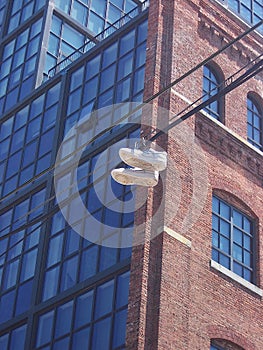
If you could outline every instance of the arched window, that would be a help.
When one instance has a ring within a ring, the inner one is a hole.
[[[203,100],[205,101],[219,92],[220,88],[220,84],[222,80],[219,77],[216,71],[209,65],[205,65],[203,71]],[[213,117],[218,120],[222,122],[223,120],[223,99],[221,96],[220,98],[213,102],[208,105],[205,109],[206,112]]]
[[[230,341],[223,339],[214,339],[211,341],[210,350],[244,350],[243,348],[236,344]]]
[[[256,147],[262,150],[263,144],[262,129],[263,119],[263,115],[262,110],[257,102],[249,95],[247,99],[247,135],[248,141]]]
[[[213,194],[212,205],[212,260],[216,262],[250,282],[254,284],[255,278],[254,264],[255,256],[254,247],[255,245],[254,220],[235,207],[219,197]]]

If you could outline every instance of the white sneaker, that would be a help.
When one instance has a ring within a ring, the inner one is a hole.
[[[127,164],[131,166],[140,168],[141,169],[149,170],[160,171],[164,170],[167,166],[167,154],[165,151],[159,152],[154,150],[150,148],[150,149],[146,151],[142,151],[139,149],[121,148],[119,151],[120,158]]]
[[[137,185],[150,187],[154,187],[158,182],[159,172],[157,171],[149,171],[140,169],[132,168],[119,168],[111,171],[111,175],[115,181],[123,185]]]

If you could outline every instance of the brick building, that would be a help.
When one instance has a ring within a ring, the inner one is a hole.
[[[1,59],[0,82],[0,192],[0,348],[4,350],[144,349],[203,350],[263,350],[262,270],[263,168],[262,158],[263,134],[262,32],[262,26],[249,30],[263,19],[263,4],[261,0],[155,0],[142,2],[135,0],[33,0],[29,1],[0,1],[0,53]],[[118,185],[111,179],[110,170],[119,165],[118,148],[124,145],[133,147],[140,134],[140,121],[144,132],[154,136],[157,130],[165,131],[156,140],[157,145],[168,152],[168,168],[161,173],[158,185],[150,189]],[[259,67],[257,74],[226,94],[219,93],[253,67]],[[205,107],[168,131],[167,126],[203,102],[208,101]],[[57,156],[60,149],[63,157],[62,168],[57,177],[58,183],[54,188],[54,170],[58,168]],[[90,215],[85,216],[74,200],[77,192]],[[76,169],[63,166],[78,157]],[[65,205],[69,210],[68,218],[64,212]],[[210,100],[216,93],[219,97],[214,101]],[[69,222],[72,215],[75,219],[74,223]]]

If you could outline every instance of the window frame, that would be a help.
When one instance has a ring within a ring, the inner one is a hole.
[[[219,92],[223,88],[223,84],[222,84],[224,80],[223,74],[218,66],[213,62],[208,64],[204,65],[202,75],[202,87],[203,101],[205,101],[209,98],[213,96],[215,94],[210,94],[213,89],[213,86],[211,91],[211,85],[213,85],[213,84],[217,86],[215,93]],[[210,105],[204,108],[205,111],[208,115],[222,123],[226,122],[225,121],[225,116],[224,109],[225,101],[224,96],[221,96],[221,97],[212,103],[217,103],[216,110],[211,108]],[[206,90],[204,85],[206,80],[207,83],[208,81],[209,86],[209,90]],[[205,75],[205,69],[209,70],[209,75]],[[211,74],[212,75],[214,79],[211,78]]]
[[[247,98],[247,106],[246,104],[247,110],[247,138],[248,142],[258,149],[262,151],[263,151],[263,108],[262,103],[259,102],[257,97],[250,93],[248,93]],[[259,139],[260,137],[259,144],[253,137],[255,129],[256,130],[258,130],[259,134]],[[256,127],[254,120],[255,116],[259,118],[259,127]],[[249,125],[252,129],[252,135],[250,138],[249,133]],[[248,118],[250,112],[251,116],[252,122],[249,122]],[[252,106],[252,108],[249,107],[249,101]]]
[[[211,200],[216,199],[222,203],[228,206],[230,210],[230,218],[228,219],[217,212],[214,212],[211,207],[212,219],[214,215],[220,219],[228,222],[230,226],[229,239],[229,247],[230,251],[229,253],[220,248],[219,242],[217,247],[213,245],[213,240],[212,236],[214,230],[212,226],[211,231],[212,232],[211,239],[211,260],[223,267],[227,270],[236,275],[241,279],[247,282],[256,286],[257,278],[256,261],[257,257],[256,242],[256,220],[250,215],[246,213],[241,209],[231,203],[231,201],[227,201],[221,197],[214,193]],[[250,223],[250,232],[251,246],[249,251],[250,253],[251,264],[247,265],[242,261],[238,260],[234,258],[233,251],[234,239],[233,241],[234,232],[234,228],[238,228],[238,230],[242,232],[242,257],[245,249],[247,251],[244,247],[244,239],[243,237],[246,232],[243,228],[241,228],[234,224],[233,217],[233,211],[235,211],[242,215],[242,222],[246,218]],[[230,269],[226,266],[221,264],[219,259],[214,259],[213,254],[213,250],[218,251],[218,257],[220,253],[229,258]],[[242,274],[235,272],[233,267],[234,261],[237,261],[238,265],[242,266]],[[243,276],[243,269],[245,268],[251,271],[251,280],[248,279]],[[219,231],[217,231],[218,237],[218,243],[222,233]]]

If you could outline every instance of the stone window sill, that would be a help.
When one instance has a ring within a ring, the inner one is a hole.
[[[212,268],[218,271],[237,282],[246,288],[255,293],[261,297],[263,296],[263,290],[251,283],[247,281],[235,273],[229,270],[223,266],[213,260],[211,260],[210,264]]]

